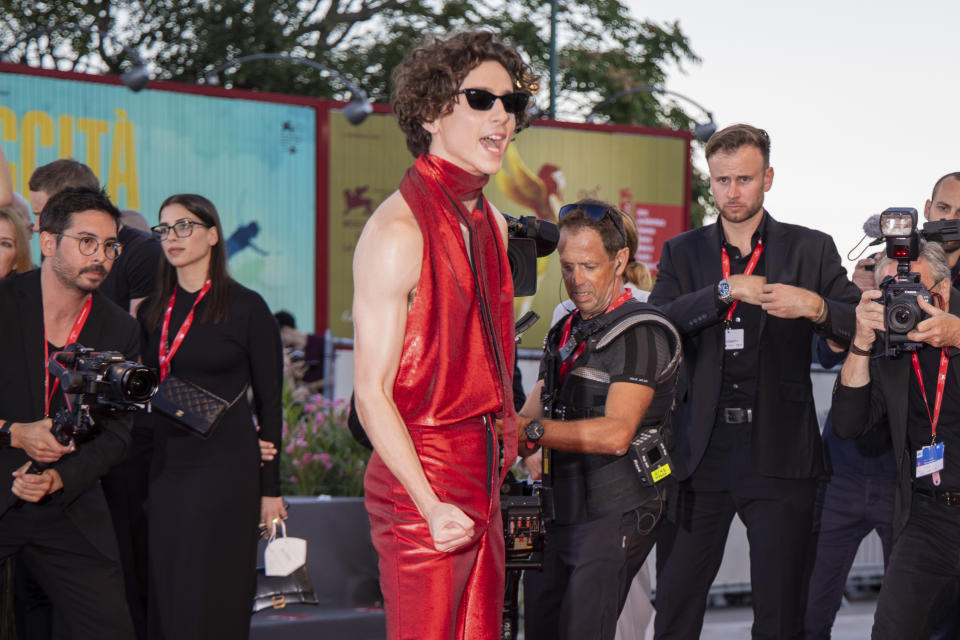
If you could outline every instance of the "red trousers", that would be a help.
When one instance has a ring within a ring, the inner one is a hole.
[[[448,553],[436,552],[427,524],[405,490],[374,451],[368,464],[365,479],[365,503],[370,518],[373,543],[379,555],[380,584],[384,597],[388,640],[495,640],[500,638],[504,590],[504,542],[499,502],[500,473],[496,438],[480,418],[463,423],[441,427],[407,426],[426,476],[440,500],[457,506],[475,521],[475,536],[471,543]]]

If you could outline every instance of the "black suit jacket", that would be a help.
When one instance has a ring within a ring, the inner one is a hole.
[[[895,503],[893,529],[894,537],[901,531],[909,515],[912,492],[912,471],[915,459],[908,449],[907,422],[908,412],[908,393],[912,368],[909,354],[902,354],[896,358],[877,357],[871,360],[870,367],[871,382],[863,387],[853,388],[841,385],[838,381],[834,389],[832,411],[834,432],[840,437],[847,439],[855,438],[872,429],[874,425],[884,417],[888,418],[897,469],[898,482]],[[945,393],[956,393],[960,386],[960,350],[951,348]],[[950,293],[949,312],[960,317],[960,291],[953,287]]]
[[[42,418],[44,411],[44,349],[43,316],[39,269],[0,281],[0,356],[4,360],[0,372],[0,418],[18,422],[32,422]],[[54,465],[63,480],[63,490],[44,503],[44,508],[64,510],[94,546],[109,557],[116,558],[116,545],[109,512],[98,479],[123,458],[130,440],[131,413],[96,416],[98,430],[92,439],[78,445],[76,452],[66,455]],[[109,350],[120,351],[129,359],[137,360],[139,352],[137,320],[95,291],[90,314],[78,339],[79,344],[101,351]],[[29,459],[23,449],[3,447],[0,451],[0,525],[11,499],[12,473]],[[50,407],[52,415],[60,407]]]
[[[832,239],[827,234],[796,225],[780,223],[768,216],[763,242],[766,282],[794,285],[816,292],[826,300],[829,310],[825,323],[816,327],[807,319],[781,319],[761,313],[757,390],[752,431],[753,458],[757,473],[784,478],[807,478],[819,475],[823,467],[822,448],[810,382],[811,342],[814,332],[847,344],[854,330],[854,304],[860,299],[860,291],[847,277]],[[718,222],[686,232],[668,241],[663,247],[657,280],[649,301],[663,309],[682,333],[685,364],[673,422],[677,444],[672,454],[678,479],[690,477],[705,453],[714,424],[720,394],[724,345],[722,314],[716,305],[716,286],[721,278],[721,235]]]

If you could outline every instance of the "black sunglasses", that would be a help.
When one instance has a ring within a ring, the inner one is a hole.
[[[629,246],[621,215],[617,210],[607,206],[596,204],[582,204],[575,203],[565,205],[561,208],[558,215],[558,219],[562,219],[566,215],[575,211],[580,210],[587,214],[590,218],[596,221],[601,221],[608,216],[621,236],[624,242],[624,246]]]
[[[464,94],[469,105],[472,109],[482,111],[490,110],[498,98],[503,105],[505,111],[510,114],[518,115],[524,112],[530,98],[530,94],[523,92],[515,92],[506,94],[499,96],[483,89],[465,89],[457,92],[457,95]]]

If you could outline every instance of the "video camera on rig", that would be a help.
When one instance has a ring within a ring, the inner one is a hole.
[[[67,408],[62,409],[54,416],[51,432],[60,443],[65,445],[75,438],[81,441],[89,436],[95,424],[90,412],[117,411],[131,411],[141,409],[152,399],[158,388],[158,378],[151,369],[134,362],[126,361],[122,353],[114,351],[98,352],[75,343],[49,357],[49,369],[59,380],[62,391],[68,398]]]
[[[508,242],[507,251],[514,284],[514,295],[520,297],[534,295],[536,291],[537,279],[537,258],[547,256],[556,249],[559,239],[559,231],[557,225],[550,221],[531,216],[517,218],[501,213],[508,223]]]

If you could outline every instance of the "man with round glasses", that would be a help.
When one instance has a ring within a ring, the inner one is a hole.
[[[128,359],[137,359],[139,329],[135,320],[97,292],[122,247],[117,239],[119,212],[100,189],[68,188],[53,195],[46,204],[40,223],[40,246],[45,259],[39,269],[0,281],[0,317],[4,317],[4,331],[0,333],[0,349],[6,365],[0,369],[0,475],[11,483],[0,497],[0,560],[17,552],[53,603],[66,629],[54,629],[54,635],[75,638],[132,638],[133,629],[127,608],[115,534],[99,478],[123,458],[130,441],[130,413],[96,414],[93,436],[79,445],[61,445],[51,434],[51,416],[68,406],[57,378],[48,372],[48,356],[74,342],[99,351],[119,351]],[[28,471],[34,461],[50,466],[39,475]]]

